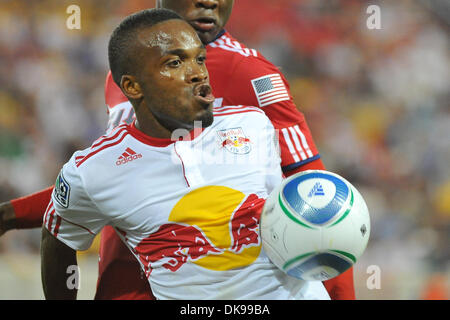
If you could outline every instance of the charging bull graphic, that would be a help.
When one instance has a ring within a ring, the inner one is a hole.
[[[247,265],[253,262],[259,255],[261,248],[261,242],[259,232],[259,224],[260,216],[265,200],[253,194],[246,196],[242,193],[230,188],[218,186],[210,186],[195,190],[183,197],[174,207],[169,217],[170,222],[160,226],[158,230],[142,240],[136,248],[135,252],[144,266],[147,278],[154,268],[163,267],[171,271],[175,272],[186,263],[191,262],[212,270],[226,270]]]

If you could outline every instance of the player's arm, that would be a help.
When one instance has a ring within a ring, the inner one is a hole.
[[[70,266],[77,265],[76,251],[60,241],[44,227],[42,228],[41,247],[41,275],[44,294],[45,298],[49,300],[75,300],[77,296],[77,288],[72,288],[67,285],[67,271]]]
[[[53,186],[27,196],[22,197],[6,202],[0,204],[0,236],[9,230],[18,229],[37,228],[42,226],[43,217],[50,200]],[[115,83],[112,78],[111,72],[109,72],[106,78],[105,87],[105,100],[109,119],[107,131],[111,130],[123,121],[131,122],[133,118],[134,112],[131,104],[122,108],[115,108],[118,105],[129,100],[123,94],[119,87]],[[112,111],[114,107],[114,112]]]
[[[295,172],[302,171],[306,168],[317,169],[324,167],[320,159],[320,155],[313,139],[308,125],[303,114],[298,109],[293,100],[288,82],[278,68],[262,57],[243,57],[231,76],[230,83],[234,83],[227,88],[226,97],[227,103],[231,103],[236,105],[241,104],[259,107],[266,115],[270,120],[277,131],[281,153],[281,157],[282,161],[281,165],[284,173],[291,174]]]
[[[50,202],[43,218],[43,226],[41,242],[41,274],[45,297],[49,299],[76,299],[77,291],[68,285],[68,266],[77,266],[76,251],[86,250],[90,247],[95,237],[109,220],[105,217],[100,210],[88,191],[91,184],[84,178],[82,172],[75,162],[75,158],[82,156],[83,152],[77,152],[63,167],[56,180],[55,187],[52,193]]]
[[[42,219],[50,199],[53,187],[48,188],[30,195],[8,201],[0,204],[0,236],[4,234],[7,230],[18,229],[37,228],[42,226]]]

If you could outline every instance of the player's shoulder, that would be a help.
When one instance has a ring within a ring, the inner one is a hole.
[[[224,72],[224,70],[229,70],[235,79],[242,79],[253,78],[273,74],[281,74],[280,69],[263,56],[258,50],[249,48],[244,44],[236,39],[230,33],[226,32],[213,42],[209,44],[208,49],[207,58],[209,62],[208,69],[216,70],[218,72]],[[223,67],[225,63],[227,67]]]
[[[212,52],[224,55],[233,56],[244,59],[245,58],[257,58],[262,55],[255,49],[250,48],[241,42],[236,39],[228,32],[224,32],[223,34],[214,41],[209,44],[210,50]]]
[[[238,124],[247,123],[254,127],[264,127],[271,123],[269,118],[266,115],[261,109],[254,106],[240,105],[236,105],[234,106],[225,106],[215,107],[213,110],[215,121],[220,122],[234,123]]]
[[[105,83],[104,91],[105,97],[105,102],[107,106],[109,111],[115,107],[120,104],[127,103],[128,101],[127,97],[124,95],[118,85],[114,82],[111,71],[109,71],[106,78]]]
[[[71,159],[72,165],[81,170],[89,167],[95,169],[96,165],[104,166],[104,160],[112,157],[112,154],[116,154],[117,148],[121,148],[124,141],[129,134],[129,124],[123,123],[115,128],[107,134],[103,135],[93,142],[91,146],[83,150],[75,152]]]

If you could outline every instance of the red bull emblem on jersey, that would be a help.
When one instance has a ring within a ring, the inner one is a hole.
[[[242,128],[238,126],[238,128],[227,129],[218,131],[217,132],[221,142],[221,146],[225,148],[230,152],[236,154],[248,154],[251,150],[251,142],[249,138],[245,134]]]
[[[259,219],[265,200],[254,194],[246,195],[230,188],[219,186],[210,186],[197,189],[186,195],[176,204],[170,215],[168,223],[163,224],[154,232],[140,242],[134,250],[143,265],[147,277],[149,277],[153,269],[161,267],[174,272],[187,263],[192,263],[207,269],[220,271],[241,267],[251,264],[259,255],[261,248],[261,242],[259,234]]]

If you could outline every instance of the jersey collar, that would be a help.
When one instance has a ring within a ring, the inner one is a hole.
[[[223,36],[226,32],[225,28],[224,30],[223,28],[212,41],[207,44],[209,45],[211,43],[215,42],[216,40]]]
[[[191,141],[197,138],[206,128],[195,128],[189,132],[189,134],[183,137],[181,137],[177,140],[173,140],[169,138],[158,138],[149,136],[143,133],[143,132],[136,128],[135,123],[135,119],[128,127],[128,131],[134,138],[143,143],[155,147],[166,147],[178,141]]]

